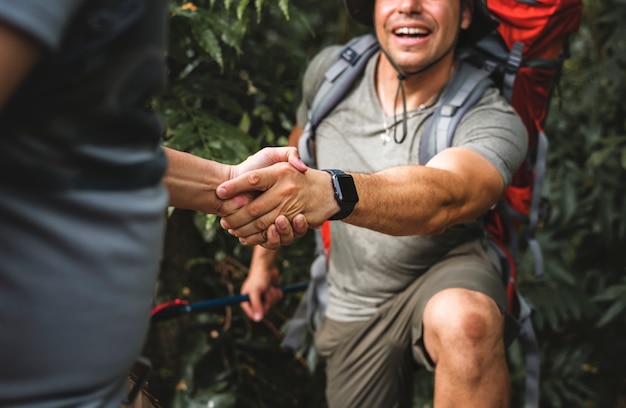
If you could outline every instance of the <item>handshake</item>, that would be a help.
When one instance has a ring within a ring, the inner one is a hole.
[[[277,249],[281,246],[290,245],[295,239],[304,235],[309,228],[320,228],[323,222],[339,211],[339,206],[336,202],[330,176],[327,172],[308,168],[300,159],[295,147],[278,147],[274,148],[264,148],[241,163],[232,166],[201,158],[164,147],[169,163],[164,182],[170,194],[170,205],[180,208],[191,209],[221,216],[221,226],[246,245],[260,245],[268,249]]]

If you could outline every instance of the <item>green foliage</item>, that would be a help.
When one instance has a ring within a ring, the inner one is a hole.
[[[253,6],[248,1],[224,2],[199,1],[195,3],[171,2],[171,38],[169,50],[170,86],[167,94],[159,100],[158,109],[164,113],[168,128],[166,144],[171,147],[226,162],[235,163],[258,150],[261,146],[283,144],[286,136],[293,126],[293,113],[297,102],[294,96],[295,85],[307,56],[297,44],[297,39],[310,34],[306,25],[289,25],[287,18],[291,16],[299,21],[305,21],[300,11],[289,9],[286,2],[257,1]],[[257,24],[263,14],[264,26]]]
[[[550,353],[542,353],[542,358],[550,358],[551,363],[543,373],[542,390],[545,400],[549,401],[550,406],[557,407],[587,407],[594,396],[594,392],[584,377],[584,371],[590,355],[589,350],[579,348],[578,346],[573,348],[562,345],[558,348],[550,351]]]
[[[566,63],[559,90],[553,99],[547,131],[550,140],[549,161],[544,193],[550,202],[550,213],[540,237],[544,255],[547,279],[543,282],[534,282],[528,258],[522,262],[522,269],[528,272],[520,278],[522,290],[531,300],[535,307],[534,321],[541,344],[542,378],[542,407],[613,407],[623,389],[626,376],[623,369],[626,359],[623,335],[626,328],[626,294],[624,282],[625,260],[623,250],[626,246],[626,137],[626,105],[622,102],[626,89],[626,47],[623,22],[626,17],[626,3],[618,1],[586,1],[581,29],[572,39],[571,57]]]
[[[622,320],[626,319],[626,315],[625,311],[626,307],[626,278],[622,278],[622,283],[610,286],[602,291],[592,298],[593,301],[604,304],[610,305],[604,312],[597,324],[598,327],[603,327],[615,322],[619,323],[620,318]]]

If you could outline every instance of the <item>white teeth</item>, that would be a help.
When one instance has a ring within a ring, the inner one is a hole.
[[[403,27],[395,30],[394,33],[398,35],[423,35],[427,34],[427,31],[423,29],[412,27]]]

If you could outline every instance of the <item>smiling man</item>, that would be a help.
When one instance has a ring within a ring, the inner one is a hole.
[[[458,124],[451,147],[442,150],[424,165],[418,165],[420,142],[429,121],[458,66],[455,56],[459,46],[471,43],[492,27],[483,11],[484,4],[464,0],[346,0],[347,11],[355,20],[373,27],[381,49],[368,62],[361,78],[316,129],[315,157],[319,169],[342,169],[346,172],[329,171],[343,181],[334,187],[345,190],[335,196],[358,196],[358,202],[334,201],[330,172],[315,170],[299,173],[285,166],[281,174],[259,171],[252,177],[236,179],[222,185],[225,196],[232,195],[254,183],[257,189],[267,189],[267,198],[280,193],[279,185],[290,187],[282,205],[260,218],[269,223],[276,214],[304,214],[312,227],[326,219],[339,220],[330,223],[332,236],[328,266],[329,297],[325,315],[316,335],[316,346],[326,361],[328,405],[332,408],[369,407],[412,407],[413,373],[416,365],[435,372],[435,407],[505,407],[509,405],[509,380],[504,348],[514,331],[507,325],[505,288],[486,241],[482,215],[496,203],[526,154],[527,136],[521,121],[495,88],[488,89]],[[273,295],[278,269],[275,263],[276,252],[257,247],[242,293],[250,293],[251,302],[243,308],[253,319],[260,320],[277,298]],[[316,92],[328,67],[334,62],[342,47],[335,46],[322,50],[310,63],[303,80],[303,100],[298,112],[298,124],[289,140],[296,146]],[[241,212],[223,219],[223,225],[244,241],[253,235],[254,224]]]

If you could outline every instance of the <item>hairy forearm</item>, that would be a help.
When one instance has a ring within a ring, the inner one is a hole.
[[[344,222],[392,235],[430,235],[442,233],[451,226],[470,221],[484,214],[499,198],[503,188],[503,182],[497,170],[474,152],[466,151],[457,153],[463,160],[447,160],[445,156],[426,166],[401,166],[382,171],[372,175],[353,174],[360,199],[350,217],[346,218]],[[447,163],[462,163],[452,165]]]
[[[382,171],[373,175],[353,174],[360,199],[350,217],[346,218],[345,222],[387,234],[400,236],[413,235],[429,235],[442,233],[447,228],[455,224],[466,221],[472,215],[462,212],[469,198],[453,175],[443,170],[414,166],[404,166]]]

